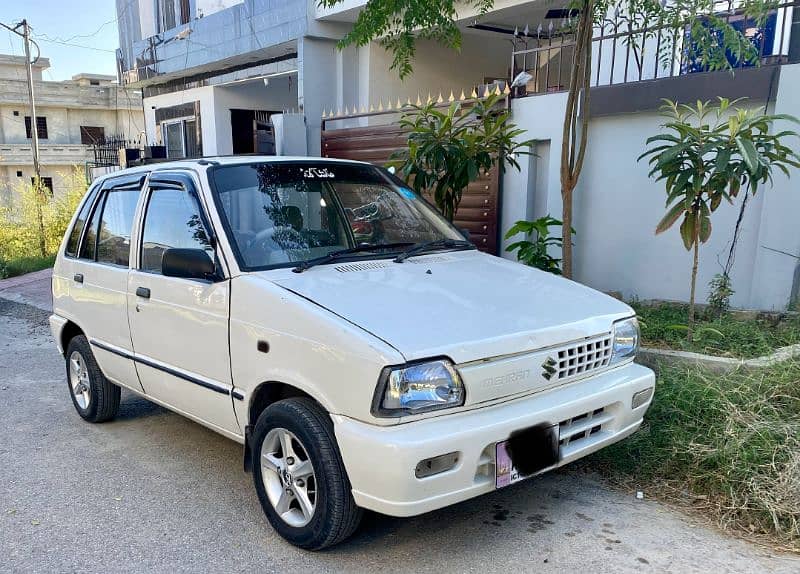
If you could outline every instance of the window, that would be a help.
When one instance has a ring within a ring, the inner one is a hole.
[[[230,240],[234,245],[242,268],[247,270],[288,265],[326,255],[334,251],[365,245],[389,245],[388,250],[397,249],[396,243],[416,243],[444,239],[463,240],[463,236],[429,205],[404,185],[397,184],[377,169],[369,166],[316,162],[276,162],[243,164],[213,168],[211,178],[220,212]],[[381,250],[369,251],[371,256]]]
[[[80,126],[81,144],[88,145],[95,145],[102,142],[104,139],[104,127],[86,126]]]
[[[98,86],[100,85],[100,81],[98,80],[90,80],[90,86]]]
[[[39,179],[41,184],[44,188],[48,189],[51,195],[53,194],[53,181],[52,177],[40,177]],[[35,177],[31,177],[31,184],[35,186]],[[18,172],[20,177],[23,173]]]
[[[97,202],[88,227],[84,235],[83,242],[80,249],[79,257],[82,259],[95,260],[97,241],[97,233],[99,221],[106,195],[105,192]]]
[[[168,158],[182,158],[186,157],[184,147],[183,128],[183,123],[179,121],[165,124],[162,127],[165,144]]]
[[[171,248],[185,248],[204,249],[213,260],[214,254],[194,195],[184,190],[156,188],[151,193],[145,217],[142,241],[141,270],[160,274],[162,270],[162,258],[165,250]]]
[[[23,172],[21,170],[17,170],[16,172],[16,176],[18,177],[22,177],[23,176]]]
[[[107,194],[99,228],[99,232],[97,244],[97,261],[123,266],[128,266],[132,225],[140,190],[118,189],[112,189]]]
[[[166,147],[168,158],[178,158],[197,157],[201,154],[197,134],[197,121],[195,117],[191,117],[162,123],[161,127],[162,131],[163,140]]]
[[[70,257],[75,257],[77,254],[80,237],[84,227],[96,193],[94,192],[90,192],[84,202],[77,217],[66,245],[65,254]]]
[[[159,32],[163,32],[174,28],[178,25],[188,23],[190,19],[190,4],[189,0],[156,0],[157,19]]]
[[[47,122],[46,117],[36,116],[36,125],[38,138],[43,139],[48,139]],[[25,120],[26,136],[28,139],[32,139],[31,126],[31,116],[25,116]]]

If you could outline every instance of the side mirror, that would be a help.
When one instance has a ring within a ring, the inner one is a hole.
[[[201,249],[192,249],[170,248],[164,251],[162,258],[162,272],[164,276],[194,279],[211,279],[215,275],[216,269],[215,264],[209,256],[207,252]]]
[[[459,228],[460,232],[467,241],[471,241],[471,235],[469,229],[465,228]]]

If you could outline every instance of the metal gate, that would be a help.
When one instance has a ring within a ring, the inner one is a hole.
[[[323,157],[358,160],[383,165],[388,161],[392,153],[406,146],[407,133],[395,124],[353,128],[327,129],[327,121],[323,119],[323,126],[321,144]],[[464,191],[454,222],[457,227],[469,230],[471,240],[480,250],[496,255],[498,248],[499,207],[499,167],[494,167],[491,171],[484,173]]]

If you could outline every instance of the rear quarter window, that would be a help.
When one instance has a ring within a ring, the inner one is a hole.
[[[79,241],[87,220],[92,205],[97,194],[98,186],[96,186],[86,194],[83,204],[81,205],[79,213],[71,230],[69,236],[65,250],[65,255],[69,257],[76,257],[78,252]]]

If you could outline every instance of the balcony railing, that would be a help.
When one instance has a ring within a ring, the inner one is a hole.
[[[617,13],[611,15],[595,26],[592,42],[592,87],[679,76],[709,70],[695,52],[690,26],[680,31],[666,26],[643,26],[623,14]],[[559,27],[551,21],[546,27],[540,25],[536,30],[517,36],[512,57],[513,78],[523,71],[531,76],[530,80],[513,91],[515,97],[562,91],[566,90],[575,55],[575,35],[569,22],[563,21]],[[738,30],[751,42],[758,61],[738,60],[730,53],[725,54],[731,68],[790,63],[790,43],[794,12],[800,5],[800,0],[779,2],[761,23],[756,22],[737,8],[738,3],[731,0],[716,3],[715,16]],[[709,20],[700,18],[698,22],[703,26]],[[709,34],[719,34],[711,28],[707,27]]]

